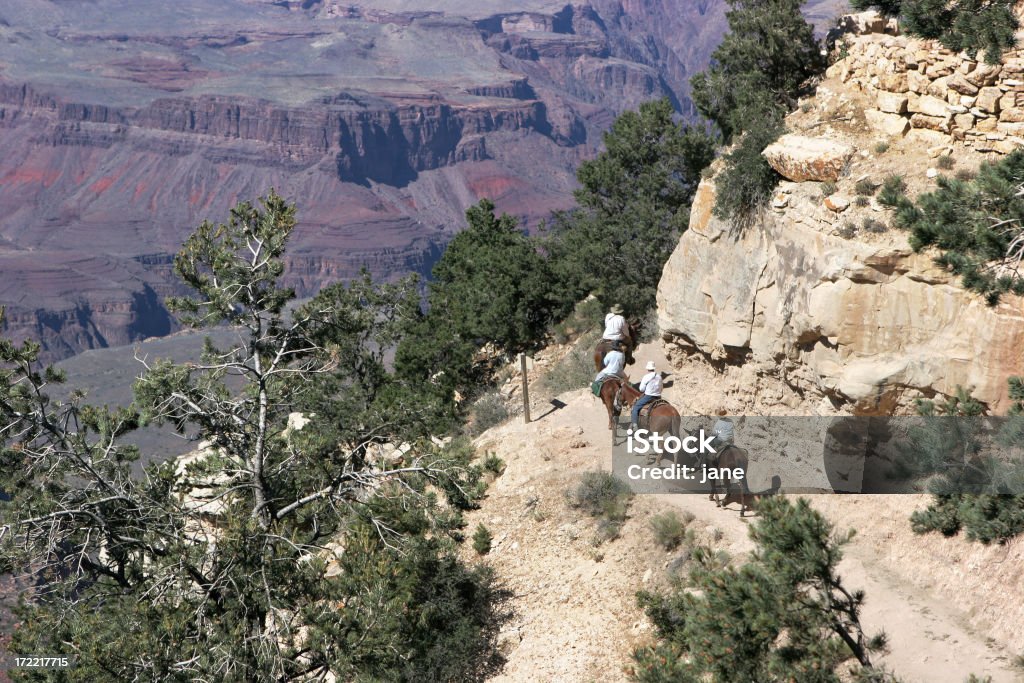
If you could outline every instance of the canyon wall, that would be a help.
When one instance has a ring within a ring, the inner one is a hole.
[[[305,296],[366,266],[380,279],[429,269],[462,221],[465,208],[485,196],[532,227],[552,210],[571,206],[575,167],[600,149],[601,135],[620,112],[657,97],[669,97],[682,113],[693,115],[687,80],[704,66],[725,28],[726,0],[636,2],[615,0],[569,3],[544,0],[369,0],[353,3],[330,0],[179,0],[101,0],[81,4],[26,0],[0,7],[0,255],[6,335],[42,340],[47,358],[60,358],[87,348],[133,341],[174,327],[158,301],[176,286],[169,263],[188,232],[204,219],[222,220],[235,201],[257,197],[272,187],[298,204],[298,225],[289,253],[288,281]],[[808,2],[808,14],[823,25],[840,0]]]

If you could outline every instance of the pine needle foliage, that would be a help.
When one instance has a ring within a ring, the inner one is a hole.
[[[841,548],[853,534],[836,534],[831,525],[803,499],[793,502],[777,497],[763,503],[758,521],[749,530],[757,547],[748,563],[738,567],[727,565],[707,548],[697,548],[688,578],[665,593],[640,592],[639,600],[654,624],[660,639],[656,645],[635,651],[634,679],[645,682],[676,681],[723,683],[755,683],[793,680],[826,683],[839,683],[847,669],[882,680],[892,680],[871,663],[871,655],[885,647],[884,635],[867,636],[859,620],[865,594],[844,586],[836,568],[842,556]]]
[[[999,161],[982,165],[973,179],[963,180],[940,175],[937,189],[911,201],[887,180],[880,194],[880,202],[895,207],[895,225],[909,231],[911,246],[917,251],[933,246],[941,251],[936,261],[962,277],[964,286],[983,295],[992,306],[1007,292],[1024,296],[1024,273],[1021,269],[1021,261],[1024,256],[1024,151],[1017,150]]]
[[[965,51],[973,58],[983,49],[986,61],[993,64],[999,63],[1002,53],[1015,45],[1015,34],[1018,24],[1013,12],[1014,0],[898,0],[851,0],[851,7],[857,10],[876,9],[884,15],[901,17],[900,27],[903,32],[920,37],[939,40],[948,48],[956,52]]]

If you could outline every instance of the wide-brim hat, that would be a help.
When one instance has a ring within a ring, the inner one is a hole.
[[[617,304],[613,304],[610,308],[610,311],[614,314],[622,314],[623,311],[622,306],[616,303]]]
[[[646,369],[652,371],[656,370],[656,365],[653,361],[649,361],[646,365]]]

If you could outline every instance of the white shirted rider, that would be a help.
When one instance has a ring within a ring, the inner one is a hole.
[[[625,355],[621,350],[613,349],[604,356],[603,363],[603,368],[596,377],[594,381],[602,381],[607,378],[616,377],[625,380],[626,378],[624,371],[626,360]]]
[[[628,331],[625,319],[622,315],[623,309],[619,304],[613,304],[605,318],[605,326],[603,334],[603,339],[613,343],[616,348],[624,341],[628,340]]]
[[[639,398],[635,403],[632,410],[631,428],[635,430],[637,429],[640,411],[643,406],[661,397],[663,385],[663,379],[661,373],[656,370],[655,362],[649,361],[646,366],[648,372],[642,379],[639,385],[639,389],[644,395]]]

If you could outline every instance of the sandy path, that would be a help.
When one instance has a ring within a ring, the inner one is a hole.
[[[587,539],[591,523],[566,508],[563,495],[583,470],[612,466],[604,410],[587,391],[562,394],[566,407],[549,413],[538,397],[533,413],[544,417],[527,426],[515,420],[485,434],[479,444],[503,457],[509,466],[471,522],[485,521],[499,540],[489,561],[516,592],[517,621],[507,632],[508,667],[494,680],[509,681],[625,680],[630,649],[649,635],[649,626],[635,605],[635,591],[662,581],[670,557],[654,545],[646,522],[651,515],[669,507],[694,513],[696,529],[722,532],[719,545],[735,556],[749,551],[748,523],[735,512],[718,510],[701,495],[639,495],[620,539],[594,549]],[[871,633],[883,629],[889,636],[891,653],[879,659],[909,683],[961,683],[972,673],[991,676],[994,683],[1024,682],[1024,674],[1011,666],[1011,651],[970,627],[968,617],[949,600],[910,582],[892,568],[892,557],[885,557],[886,542],[880,532],[859,534],[848,546],[840,569],[847,587],[865,589],[868,598],[861,618]],[[855,496],[827,496],[814,503],[842,528],[861,525],[874,514],[894,515],[890,525],[909,535],[903,509],[914,501],[899,501],[903,508],[861,505],[859,518],[848,508],[867,501]],[[637,364],[628,369],[634,381],[642,375],[645,362],[653,359],[661,369],[669,367],[658,345],[645,345],[637,352]],[[685,385],[673,383],[664,395],[686,414]],[[543,511],[540,523],[529,519],[534,509]],[[890,543],[905,542],[889,531]]]
[[[967,626],[966,616],[945,599],[909,586],[882,565],[878,550],[856,536],[847,547],[840,569],[847,586],[865,590],[867,599],[862,616],[863,622],[871,633],[882,630],[889,636],[890,652],[880,660],[898,673],[907,683],[962,682],[971,674],[992,676],[993,683],[1012,683],[1024,681],[1024,672],[1012,668],[1007,651]],[[700,518],[741,537],[734,540],[734,551],[751,549],[752,545],[746,537],[746,523],[737,514],[725,515],[706,510],[712,504],[700,495],[663,495],[656,497],[665,504],[688,510]],[[669,367],[659,344],[647,344],[637,351],[637,361],[642,364],[652,359],[661,368]],[[674,401],[685,415],[685,388],[674,382],[664,393],[666,398]],[[827,501],[834,507],[848,507],[842,503],[856,504],[856,497],[843,496]]]

